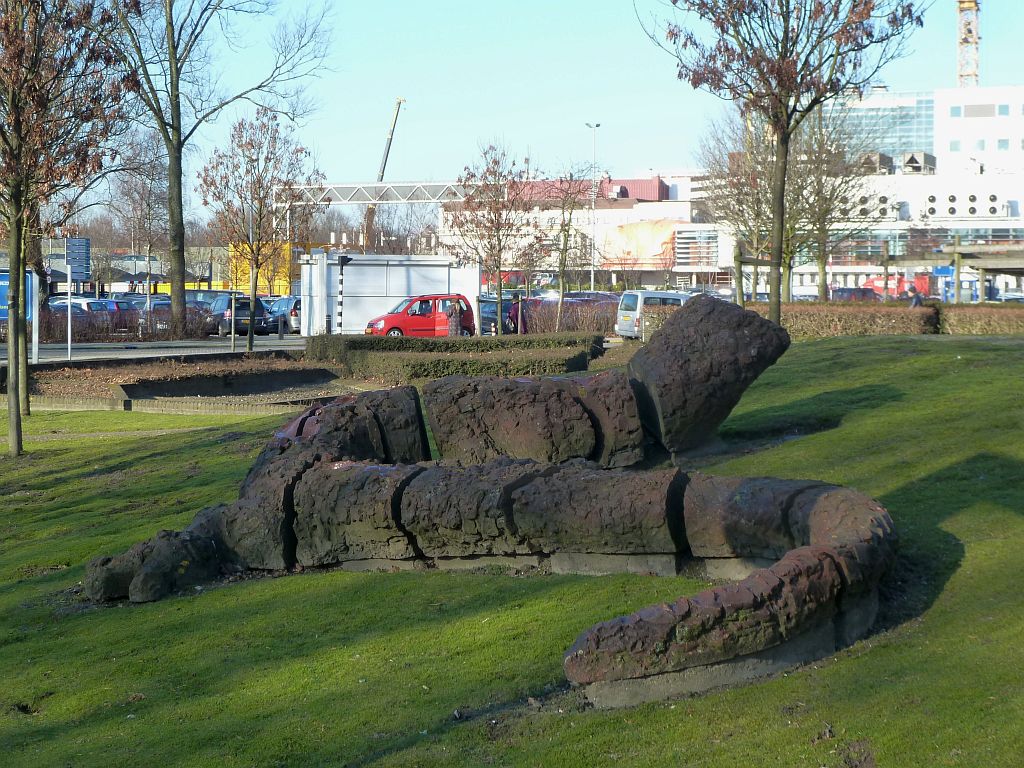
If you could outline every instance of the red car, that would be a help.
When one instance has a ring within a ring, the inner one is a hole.
[[[461,312],[461,336],[471,336],[475,334],[474,314],[468,300],[462,294],[429,294],[404,298],[390,312],[369,320],[364,334],[396,336],[448,336],[448,309],[457,301]]]

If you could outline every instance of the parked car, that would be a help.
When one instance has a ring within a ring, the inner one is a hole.
[[[624,292],[619,302],[615,328],[617,334],[626,338],[640,338],[643,333],[643,315],[645,307],[656,306],[680,306],[694,295],[682,292],[667,291],[630,290]]]
[[[569,291],[564,294],[566,299],[570,299],[581,302],[602,304],[607,303],[614,304],[618,304],[621,298],[619,294],[610,292],[600,291]],[[557,298],[557,293],[554,298]]]
[[[167,299],[162,297],[158,300],[150,300],[148,312],[144,302],[139,313],[138,325],[140,330],[163,332],[170,328],[172,311],[171,302]],[[213,322],[209,303],[189,300],[186,303],[186,322],[188,331],[194,331],[200,334],[209,335],[217,331],[217,325]]]
[[[276,299],[270,307],[269,326],[271,332],[275,332],[278,328],[279,318],[283,317],[285,330],[290,333],[300,333],[300,324],[301,298],[297,296],[284,296]]]
[[[369,321],[364,332],[373,335],[404,336],[448,336],[448,318],[447,311],[453,302],[458,302],[461,312],[461,335],[470,336],[475,334],[475,324],[473,311],[467,299],[462,294],[429,294],[404,298],[390,311]]]
[[[223,337],[232,332],[239,335],[247,335],[251,321],[254,334],[263,335],[269,334],[270,330],[268,323],[269,311],[258,297],[251,312],[250,297],[234,296],[234,315],[232,316],[231,295],[220,295],[215,299],[210,308],[211,316],[211,326],[218,335]]]
[[[838,288],[834,288],[830,290],[830,301],[836,301],[859,302],[870,302],[883,301],[882,297],[871,288],[861,287],[857,288],[843,287]]]
[[[128,333],[136,330],[140,313],[130,301],[122,299],[85,298],[71,296],[72,317],[78,316],[81,309],[85,316],[98,330],[116,333]],[[66,312],[68,301],[67,297],[51,297],[48,301],[51,311]]]

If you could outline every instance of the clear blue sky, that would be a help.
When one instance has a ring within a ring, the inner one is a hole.
[[[300,137],[316,151],[320,167],[331,182],[375,180],[396,98],[405,97],[386,174],[388,181],[453,180],[479,153],[480,146],[496,140],[519,155],[528,154],[543,170],[554,174],[571,162],[590,163],[592,134],[584,123],[601,122],[596,143],[599,165],[617,177],[625,177],[694,167],[694,153],[709,118],[720,113],[724,102],[675,79],[674,60],[648,40],[637,18],[663,8],[659,0],[628,0],[521,0],[514,2],[467,0],[362,0],[335,0],[333,7],[334,45],[329,70],[313,87],[322,108],[301,127]],[[956,0],[936,0],[909,44],[910,55],[886,69],[882,81],[899,91],[956,86]],[[1014,85],[1024,82],[1024,45],[1020,39],[1021,0],[981,0],[981,85]],[[239,56],[227,77],[233,82],[260,65],[256,46]],[[204,134],[204,145],[221,141],[233,116],[227,116]],[[282,0],[285,8],[301,0]]]

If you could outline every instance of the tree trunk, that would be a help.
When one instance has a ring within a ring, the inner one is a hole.
[[[29,381],[28,366],[27,319],[27,308],[30,298],[23,289],[21,293],[17,313],[17,318],[19,329],[19,346],[20,356],[18,368],[19,392],[19,408],[23,417],[31,416],[30,409],[28,385]],[[25,271],[23,261],[23,272]]]
[[[497,264],[496,293],[497,335],[504,335],[504,319],[502,296],[501,265],[500,260]]]
[[[772,217],[770,265],[769,270],[769,320],[781,325],[781,277],[784,243],[786,178],[790,141],[788,130],[776,128],[776,141],[774,167],[772,183]]]
[[[818,299],[823,302],[828,300],[827,269],[827,231],[821,231],[818,236],[817,251],[818,293]]]
[[[254,257],[250,262],[250,300],[249,319],[247,333],[246,348],[248,352],[252,352],[254,348],[254,332],[256,312],[258,271],[256,267],[257,262]],[[339,325],[338,333],[343,332]],[[233,316],[232,323],[236,320]]]
[[[8,246],[9,260],[8,323],[7,346],[8,359],[7,374],[8,436],[8,452],[11,457],[21,456],[23,449],[22,422],[20,403],[21,336],[17,319],[19,305],[23,304],[21,295],[23,283],[22,245],[24,208],[23,203],[23,188],[15,181],[9,185]]]
[[[783,260],[780,277],[781,287],[781,294],[780,299],[782,303],[788,303],[792,301],[792,269],[790,256],[786,256]]]
[[[185,283],[184,279],[185,265],[185,232],[183,214],[183,172],[182,159],[183,149],[178,135],[175,142],[173,135],[171,142],[167,144],[168,156],[168,196],[169,242],[168,258],[169,262],[171,307],[171,332],[173,338],[184,338],[186,316],[185,309]]]
[[[736,304],[741,307],[745,307],[745,295],[743,277],[742,251],[738,242],[734,247],[734,254],[735,295],[734,299]]]

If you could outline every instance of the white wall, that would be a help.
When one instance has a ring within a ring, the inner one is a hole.
[[[478,291],[478,273],[476,267],[456,267],[446,258],[433,255],[360,255],[356,254],[344,270],[343,333],[362,333],[369,320],[390,310],[399,300],[408,296],[427,293],[461,293],[474,305]],[[301,268],[301,292],[302,300],[301,333],[307,336],[325,332],[329,314],[332,332],[337,333],[337,300],[338,268],[326,254],[313,252],[313,264],[303,264]]]

